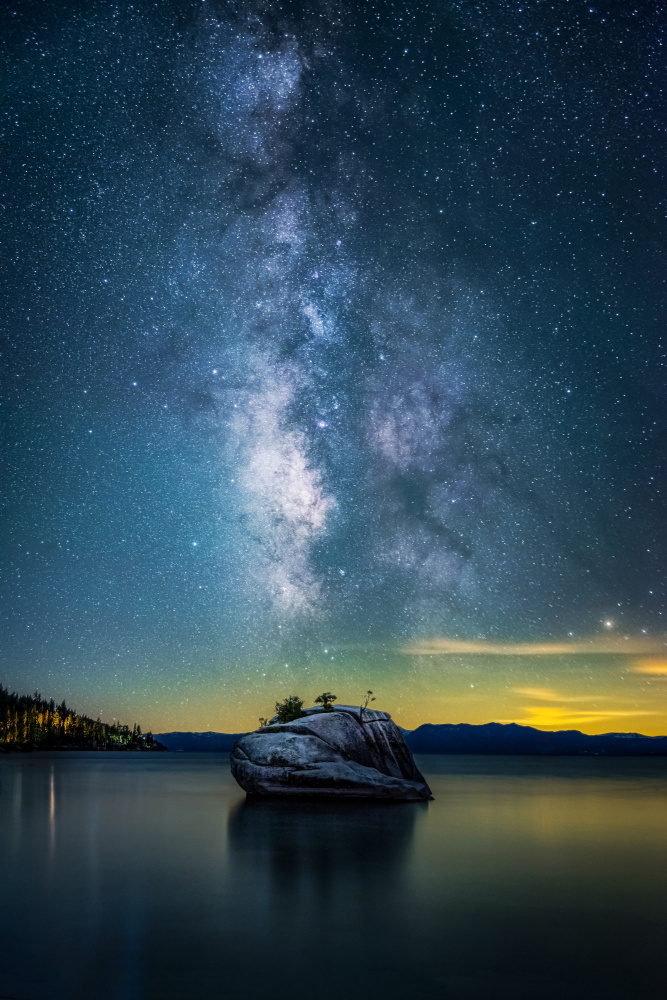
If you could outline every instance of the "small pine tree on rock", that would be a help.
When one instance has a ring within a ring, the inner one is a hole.
[[[315,699],[315,704],[320,704],[325,712],[330,712],[334,711],[333,703],[338,697],[330,692],[324,692]]]

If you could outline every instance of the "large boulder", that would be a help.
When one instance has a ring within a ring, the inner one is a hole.
[[[288,723],[275,722],[243,737],[236,742],[231,755],[231,769],[236,780],[245,791],[253,795],[317,795],[412,800],[423,800],[431,797],[430,789],[416,766],[401,732],[386,712],[365,709],[360,717],[359,707],[337,705],[333,712],[315,708],[307,710],[304,717]]]

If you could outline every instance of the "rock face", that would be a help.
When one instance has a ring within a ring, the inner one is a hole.
[[[400,731],[388,714],[380,711],[365,710],[361,722],[358,707],[336,705],[332,712],[309,708],[304,717],[289,723],[273,723],[241,738],[234,746],[231,756],[231,771],[242,788],[251,795],[306,795],[421,800],[430,798],[430,789],[417,768]]]

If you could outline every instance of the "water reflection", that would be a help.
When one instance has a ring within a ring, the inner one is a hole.
[[[379,965],[389,971],[396,963],[396,932],[410,901],[409,871],[415,832],[430,808],[427,803],[381,803],[346,801],[278,800],[248,798],[230,812],[228,828],[229,875],[234,898],[241,899],[234,936],[241,950],[247,950],[249,941],[262,943],[254,953],[249,982],[250,993],[270,981],[272,995],[280,1000],[293,998],[294,983],[275,978],[279,969],[302,969],[323,963],[317,972],[317,996],[323,998],[338,996],[345,981],[348,996],[360,995],[355,985],[367,977],[370,968]],[[337,971],[330,967],[327,952],[336,957]]]
[[[295,897],[314,894],[322,903],[328,903],[347,883],[371,892],[395,879],[404,868],[412,843],[416,820],[429,809],[427,803],[378,803],[350,801],[274,800],[250,797],[230,810],[228,833],[232,868],[252,867],[259,878],[283,899],[286,893]]]
[[[55,814],[56,806],[55,779],[54,767],[52,764],[49,776],[49,860],[53,861],[55,852],[56,822]]]
[[[301,1000],[314,992],[319,1000],[366,1000],[370,992],[387,1000],[461,998],[468,1000],[591,1000],[643,1000],[667,994],[664,957],[667,886],[667,761],[466,759],[434,757],[421,762],[436,799],[426,804],[245,799],[232,778],[225,755],[201,754],[152,757],[68,753],[0,757],[0,995],[37,1000],[210,1000],[270,994],[272,1000]]]

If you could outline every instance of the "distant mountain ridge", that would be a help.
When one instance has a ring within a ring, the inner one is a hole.
[[[175,752],[230,752],[236,741],[246,734],[242,733],[232,734],[218,733],[210,731],[201,733],[195,732],[175,732],[162,734],[160,737],[154,736],[167,750]]]
[[[546,731],[516,724],[489,723],[482,725],[460,724],[425,724],[412,731],[402,730],[408,745],[414,753],[538,755],[662,756],[667,756],[667,736],[651,737],[635,733],[610,733],[599,735],[588,735],[576,730]],[[243,734],[179,732],[156,734],[154,738],[169,750],[177,752],[228,752]]]
[[[545,731],[513,723],[507,724],[489,723],[484,725],[456,724],[425,724],[405,735],[406,741],[414,753],[568,755],[646,756],[651,755],[667,755],[667,736],[651,737],[635,733],[610,733],[598,735],[588,735],[576,730],[556,731]]]

